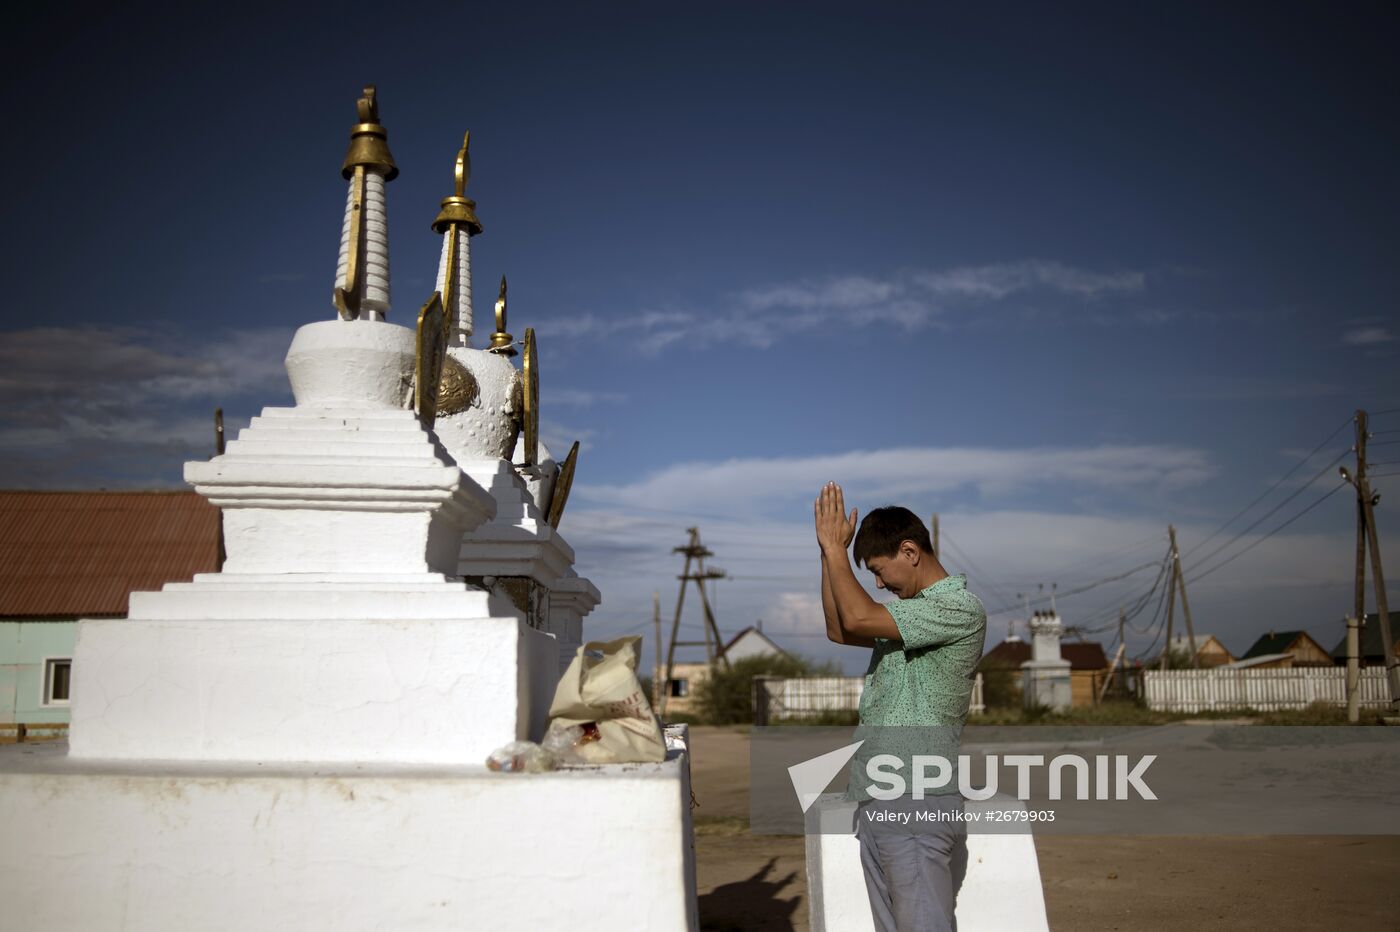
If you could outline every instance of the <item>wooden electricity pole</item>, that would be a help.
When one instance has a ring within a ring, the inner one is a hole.
[[[1400,711],[1400,659],[1396,655],[1389,620],[1388,601],[1386,593],[1373,507],[1380,497],[1372,493],[1367,474],[1366,446],[1369,438],[1367,412],[1358,409],[1355,415],[1356,437],[1356,473],[1353,478],[1343,466],[1340,473],[1357,491],[1357,518],[1358,524],[1354,597],[1357,617],[1364,620],[1364,588],[1365,566],[1364,552],[1369,549],[1377,610],[1392,711]]]
[[[1174,526],[1169,525],[1170,544],[1173,556],[1173,562],[1175,579],[1180,592],[1181,603],[1188,636],[1193,668],[1199,668],[1199,660],[1193,626],[1192,616],[1190,610],[1183,573],[1181,567]]]
[[[1175,599],[1179,590],[1188,638],[1192,667],[1196,669],[1199,665],[1192,619],[1187,598],[1184,577],[1181,567],[1174,526],[1169,525],[1171,576],[1168,586],[1167,597],[1166,642],[1159,663],[1159,669],[1167,669],[1171,651],[1171,641],[1174,624]]]
[[[223,567],[226,560],[226,550],[222,511],[220,508],[217,519],[217,533],[216,572],[222,572]],[[222,407],[216,407],[214,414],[216,456],[222,456],[225,452],[225,433]]]
[[[662,670],[661,623],[659,593],[654,591],[653,596],[653,617],[655,641],[655,661],[652,678],[652,709],[659,709],[663,692],[669,692],[669,676],[663,678]]]
[[[707,580],[724,578],[724,571],[714,568],[706,569],[704,560],[714,554],[701,544],[698,528],[687,529],[690,536],[689,543],[685,546],[673,548],[673,552],[685,555],[684,571],[679,577],[680,585],[665,666],[665,672],[668,688],[663,691],[659,713],[664,715],[666,704],[670,694],[669,684],[673,668],[676,647],[702,646],[706,647],[707,663],[713,668],[717,658],[723,662],[725,669],[729,669],[729,661],[722,651],[723,645],[704,585]],[[704,614],[704,641],[679,641],[678,637],[681,615],[687,584],[693,580],[699,592]],[[696,567],[695,573],[691,572],[693,560]]]

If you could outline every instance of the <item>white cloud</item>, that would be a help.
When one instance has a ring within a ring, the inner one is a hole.
[[[273,404],[288,395],[288,385],[282,363],[292,333],[289,328],[230,330],[196,338],[131,328],[45,327],[4,333],[0,345],[0,482],[34,487],[145,484],[140,477],[177,476],[182,460],[213,453],[213,409],[251,399]],[[237,429],[239,421],[229,410],[228,433]]]
[[[621,403],[627,400],[627,395],[618,392],[594,391],[571,389],[550,389],[547,400],[551,404],[580,407],[586,407],[604,403]]]
[[[919,273],[914,276],[915,281],[935,294],[1000,299],[1022,292],[1045,290],[1087,298],[1094,298],[1104,295],[1142,292],[1145,285],[1145,274],[1139,271],[1124,271],[1101,273],[1074,268],[1059,262],[1036,259]]]
[[[1214,467],[1202,451],[1166,446],[1141,445],[1080,448],[991,449],[977,448],[897,448],[805,457],[754,458],[676,464],[629,484],[581,486],[579,493],[591,501],[673,508],[719,504],[729,513],[756,506],[812,499],[825,481],[841,481],[850,497],[868,500],[918,498],[971,489],[990,499],[1029,488],[1065,484],[1117,490],[1136,488],[1174,489],[1204,481],[1216,473]]]
[[[1355,328],[1344,332],[1342,336],[1342,343],[1346,345],[1365,346],[1392,342],[1394,337],[1388,328],[1377,326]]]
[[[624,340],[651,355],[679,345],[694,349],[723,344],[765,349],[790,336],[825,329],[841,333],[865,327],[894,327],[906,333],[933,327],[951,327],[958,309],[975,301],[985,315],[986,305],[1018,295],[1066,298],[1086,302],[1112,295],[1127,296],[1145,291],[1146,274],[1136,271],[1094,272],[1043,259],[901,274],[885,278],[851,275],[783,282],[742,290],[720,300],[702,312],[686,309],[649,309],[632,314],[604,319],[588,312],[541,323],[540,328],[565,337],[604,337]],[[1176,311],[1129,309],[1112,315],[1097,311],[1083,316],[1086,322],[1106,325],[1122,323],[1159,324],[1179,316]]]

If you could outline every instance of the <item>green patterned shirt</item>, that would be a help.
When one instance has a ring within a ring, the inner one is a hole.
[[[951,575],[926,588],[913,597],[884,604],[902,636],[900,641],[876,637],[859,709],[861,725],[868,726],[962,726],[966,720],[976,668],[982,656],[987,616],[980,600],[966,589],[966,575]]]
[[[914,754],[937,754],[948,759],[955,769],[961,733],[967,717],[976,670],[984,646],[986,615],[980,600],[966,589],[966,575],[951,575],[926,588],[911,598],[885,603],[901,635],[900,641],[876,637],[860,703],[860,726],[855,736],[866,741],[852,761],[848,794],[857,800],[868,799],[865,763],[876,754],[892,754],[906,761],[904,776],[910,776],[909,762]],[[956,778],[946,787],[933,791],[936,796],[957,792]]]

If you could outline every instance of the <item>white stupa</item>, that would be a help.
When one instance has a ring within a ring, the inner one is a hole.
[[[540,514],[518,469],[497,449],[443,444],[413,410],[416,331],[390,322],[385,183],[397,175],[371,89],[366,90],[345,167],[351,185],[335,294],[336,317],[299,328],[286,357],[296,407],[264,409],[220,457],[186,464],[185,478],[224,512],[227,558],[222,571],[131,597],[129,618],[78,622],[68,743],[0,747],[0,896],[4,915],[22,929],[259,930],[282,929],[693,929],[697,923],[684,732],[671,732],[667,761],[527,775],[491,773],[485,755],[510,740],[539,737],[559,673],[560,631],[574,631],[598,592],[572,573],[572,553]],[[525,607],[511,600],[507,576],[538,583]],[[469,286],[447,299],[460,318]],[[496,588],[477,584],[489,567]]]

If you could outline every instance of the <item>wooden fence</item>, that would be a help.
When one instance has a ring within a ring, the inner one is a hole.
[[[833,713],[858,711],[864,685],[864,676],[797,677],[793,678],[760,676],[753,679],[753,703],[755,724],[764,725],[780,720],[816,719]],[[985,712],[982,673],[977,673],[974,680],[969,710],[973,714]]]
[[[1282,669],[1238,670],[1220,669],[1147,671],[1143,674],[1145,698],[1149,709],[1176,712],[1224,711],[1239,709],[1270,711],[1304,708],[1316,702],[1346,706],[1346,672],[1344,667],[1295,668]],[[1390,703],[1384,668],[1377,666],[1360,669],[1359,704],[1362,708],[1386,708]]]

